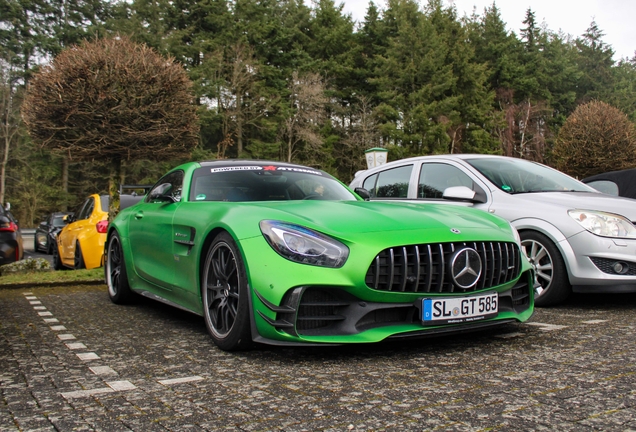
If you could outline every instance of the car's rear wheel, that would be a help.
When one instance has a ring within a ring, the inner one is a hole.
[[[83,256],[79,242],[76,242],[76,244],[74,256],[74,269],[78,270],[79,269],[84,269],[85,267],[85,263],[83,257]]]
[[[535,305],[540,306],[550,306],[558,304],[566,300],[571,292],[571,288],[563,259],[559,251],[551,240],[546,236],[540,233],[533,231],[524,231],[520,233],[522,247],[524,251],[535,271]]]
[[[216,237],[210,247],[206,256],[201,281],[205,323],[209,333],[217,346],[222,349],[228,351],[247,349],[252,345],[248,299],[247,277],[242,257],[234,240],[228,233],[223,232]]]
[[[52,257],[53,264],[53,268],[56,270],[65,270],[66,268],[62,263],[59,253],[59,247],[60,246],[56,245],[53,248],[53,259]]]
[[[109,296],[112,302],[118,304],[124,304],[130,301],[133,295],[129,285],[121,241],[117,232],[114,232],[109,238],[106,253],[106,259],[104,269],[106,283],[108,287]]]

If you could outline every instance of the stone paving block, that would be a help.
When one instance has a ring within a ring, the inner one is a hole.
[[[59,431],[70,431],[91,432],[95,430],[93,426],[87,423],[86,419],[74,413],[65,413],[63,414],[57,414],[49,415],[48,418],[51,424]]]
[[[87,419],[94,431],[122,432],[133,431],[141,431],[164,430],[162,429],[153,429],[148,426],[148,422],[136,422],[129,418],[125,417],[105,417],[101,418],[93,418]],[[141,424],[145,425],[142,428]]]
[[[279,418],[275,419],[260,419],[254,422],[244,423],[240,425],[240,430],[245,431],[287,431],[294,430],[295,427],[299,425],[298,421],[294,419],[288,418]]]
[[[28,412],[24,412],[14,413],[14,422],[20,430],[25,431],[53,431],[56,429],[54,427],[45,415],[36,411],[30,411]]]
[[[177,416],[161,419],[158,423],[168,430],[199,431],[203,431],[207,429],[200,424],[210,423],[211,416],[207,414],[197,414],[181,416]],[[217,427],[225,424],[221,419],[217,419]]]
[[[165,417],[161,416],[154,417],[144,416],[128,416],[113,420],[109,422],[96,422],[95,424],[97,429],[108,431],[115,426],[119,424],[128,429],[122,429],[125,430],[151,432],[165,432],[169,430],[159,423],[158,419]],[[178,428],[173,430],[178,431]]]
[[[61,411],[69,408],[69,406],[64,398],[60,398],[60,394],[59,390],[55,389],[43,391],[32,391],[31,393],[35,399],[39,408],[46,412],[52,412]]]

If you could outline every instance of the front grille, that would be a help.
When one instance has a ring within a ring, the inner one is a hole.
[[[603,272],[609,274],[615,275],[636,276],[636,264],[631,262],[603,258],[591,257],[592,262]],[[619,263],[623,266],[621,273],[616,273],[614,265]]]
[[[496,242],[458,242],[450,243],[410,245],[385,249],[377,255],[367,271],[365,282],[370,288],[382,291],[413,292],[429,293],[470,292],[489,288],[509,282],[518,277],[521,265],[519,248],[516,243]],[[480,256],[482,265],[481,274],[476,284],[468,289],[460,289],[453,284],[449,271],[450,260],[454,252],[466,247],[474,249]]]

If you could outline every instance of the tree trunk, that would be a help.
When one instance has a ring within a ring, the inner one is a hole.
[[[66,156],[62,158],[62,188],[65,193],[68,193],[69,168],[69,162],[67,157]],[[68,211],[68,204],[69,203],[65,202],[62,206],[62,211]]]
[[[237,126],[236,134],[237,140],[237,154],[239,158],[242,157],[243,149],[243,142],[242,138],[243,132],[243,122],[241,108],[242,110],[242,100],[241,96],[237,96],[237,114],[236,118]]]
[[[290,163],[291,163],[292,157],[292,145],[293,147],[291,136],[288,140],[287,150],[288,150],[287,158],[287,162]]]
[[[4,153],[1,165],[0,172],[0,204],[5,205],[5,192],[6,172],[6,168],[8,160],[10,145],[9,125],[5,123],[4,127],[5,127]]]

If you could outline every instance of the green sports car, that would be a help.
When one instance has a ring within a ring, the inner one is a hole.
[[[332,176],[313,168],[277,162],[227,161],[190,162],[174,169],[161,178],[140,202],[121,211],[109,226],[106,247],[105,277],[112,302],[125,303],[135,293],[202,315],[213,341],[223,350],[245,349],[256,343],[280,345],[365,343],[479,329],[510,322],[524,322],[534,313],[532,268],[520,252],[519,236],[505,219],[459,205],[418,205],[365,201]]]

